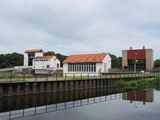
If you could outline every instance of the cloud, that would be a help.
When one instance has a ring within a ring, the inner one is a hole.
[[[122,50],[127,49],[131,46],[134,48],[140,49],[144,46],[154,49],[155,53],[155,59],[158,59],[160,57],[158,53],[160,52],[158,44],[160,40],[160,18],[159,14],[160,8],[159,9],[160,2],[156,0],[142,0],[128,1],[124,0],[120,1],[114,0],[77,0],[79,1],[70,0],[64,1],[66,0],[33,0],[35,1],[29,0],[25,1],[19,0],[9,1],[1,0],[0,9],[0,42],[1,40],[0,49],[1,53],[4,54],[8,52],[12,53],[14,51],[21,53],[27,49],[33,49],[40,48],[46,51],[53,51],[68,55],[72,54],[85,53],[94,53],[109,52],[118,56],[121,56]]]

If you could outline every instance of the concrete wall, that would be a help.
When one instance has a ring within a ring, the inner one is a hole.
[[[153,57],[154,59],[153,54],[153,50],[151,49],[146,49],[146,70],[150,70],[154,69],[154,62]]]
[[[111,58],[109,54],[107,54],[107,55],[102,62],[102,72],[108,72],[108,69],[112,68],[111,67]]]
[[[63,73],[68,73],[68,63],[63,63]]]
[[[35,57],[39,56],[43,56],[43,52],[35,52]]]
[[[86,89],[95,88],[104,87],[113,86],[116,81],[120,80],[129,81],[134,80],[141,79],[141,77],[126,77],[124,78],[108,78],[94,79],[72,80],[68,80],[50,81],[41,81],[27,82],[9,83],[1,83],[0,86],[0,97],[6,96],[19,95],[35,94],[40,93],[50,92],[65,91],[71,90]],[[155,76],[146,76],[142,78],[148,78],[153,77]]]
[[[24,66],[28,66],[28,53],[24,53]]]
[[[124,70],[124,66],[128,66],[127,55],[127,50],[122,50],[122,70]]]

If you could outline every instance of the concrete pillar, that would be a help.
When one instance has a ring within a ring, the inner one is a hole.
[[[78,88],[83,89],[83,80],[80,80],[80,87]]]
[[[96,80],[93,80],[92,87],[95,88],[96,88]]]
[[[59,85],[59,91],[64,91],[64,82],[60,82]]]
[[[88,87],[88,80],[86,80],[85,83],[85,89],[89,88]]]
[[[0,85],[0,97],[3,97],[3,85]]]
[[[122,50],[122,70],[124,70],[124,67],[127,66],[128,67],[127,54],[127,50]]]
[[[69,86],[68,85],[69,81],[65,81],[65,91],[68,91],[69,90]]]
[[[70,90],[74,90],[74,85],[73,81],[70,81],[69,86],[70,84]]]
[[[94,81],[90,80],[89,79],[89,83],[88,88],[92,88],[92,82]]]
[[[40,93],[43,93],[44,91],[44,83],[42,81],[40,84]]]
[[[50,90],[51,86],[51,83],[49,82],[45,83],[47,84],[46,88],[47,86],[46,90],[47,88],[46,92],[51,92],[51,88]]]
[[[17,95],[21,95],[21,84],[17,84]]]
[[[78,90],[79,88],[79,81],[75,81],[75,89]]]
[[[57,81],[53,82],[53,92],[56,92],[57,90],[57,82],[55,82]]]
[[[36,94],[37,93],[36,89],[37,85],[37,83],[33,83],[32,85],[33,89],[32,87],[33,91],[32,95],[33,94]]]
[[[12,96],[12,84],[8,84],[8,96]]]
[[[100,87],[99,82],[99,80],[96,80],[96,81],[97,86],[96,84],[97,88]]]
[[[29,83],[25,83],[25,95],[29,94]]]

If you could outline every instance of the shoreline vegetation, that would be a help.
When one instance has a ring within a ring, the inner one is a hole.
[[[140,80],[136,80],[125,82],[122,80],[117,81],[114,86],[119,87],[129,87],[136,86],[137,87],[147,85],[160,85],[160,76],[158,76],[154,78],[145,78],[147,79],[141,78]]]

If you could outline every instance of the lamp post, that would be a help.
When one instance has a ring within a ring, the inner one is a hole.
[[[135,108],[137,108],[136,103],[136,91],[134,91],[135,103]]]
[[[135,53],[135,62],[134,69],[134,73],[136,73],[136,57],[137,53]]]

